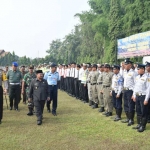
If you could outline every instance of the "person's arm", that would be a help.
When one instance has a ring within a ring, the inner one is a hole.
[[[9,81],[9,70],[6,75],[6,76]]]
[[[32,101],[33,90],[33,86],[35,81],[33,80],[32,80],[29,88],[29,92],[28,97],[29,97],[28,101]]]
[[[50,99],[50,92],[49,87],[47,81],[46,82],[46,89],[47,93],[46,91],[47,97],[48,102]]]

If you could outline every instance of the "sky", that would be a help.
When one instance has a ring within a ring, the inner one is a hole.
[[[6,51],[10,51],[10,52],[14,51],[16,55],[21,56],[25,56],[32,58],[43,57],[47,54],[45,50],[49,49],[49,45],[52,40],[59,39],[63,39],[67,34],[71,32],[75,25],[80,23],[78,18],[75,18],[74,15],[83,11],[89,10],[90,8],[88,4],[88,0],[0,0],[0,49],[4,49]]]

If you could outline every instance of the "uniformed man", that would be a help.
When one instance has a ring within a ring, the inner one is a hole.
[[[99,71],[99,76],[97,80],[97,84],[98,98],[100,107],[99,112],[104,112],[105,111],[104,108],[104,104],[103,93],[101,93],[102,86],[103,82],[103,77],[104,69],[104,65],[103,64],[98,67]]]
[[[20,100],[20,93],[21,95],[20,88],[20,84],[22,80],[22,76],[20,71],[18,69],[17,71],[18,64],[17,62],[13,62],[12,65],[12,70],[9,70],[7,74],[7,78],[9,81],[10,86],[9,89],[10,106],[10,110],[14,109],[13,108],[13,99],[14,101],[14,108],[17,112],[18,110],[18,104]]]
[[[29,89],[31,81],[36,78],[36,74],[33,72],[34,68],[33,64],[32,66],[31,64],[29,67],[29,72],[26,74],[25,75],[22,82],[22,94],[26,94],[27,99],[28,99]],[[34,107],[33,102],[29,102],[31,103],[28,103],[28,107],[29,111],[27,115],[30,116],[34,115],[33,114],[33,105]]]
[[[92,99],[92,95],[91,84],[90,79],[91,81],[90,77],[91,79],[91,75],[90,75],[92,72],[92,66],[89,62],[88,66],[88,70],[87,83],[88,92],[89,106],[95,105],[94,104]]]
[[[148,114],[148,104],[149,98],[147,100],[145,96],[146,96],[146,91],[148,88],[150,84],[149,84],[147,75],[145,73],[145,65],[141,64],[139,64],[137,65],[138,73],[139,74],[135,79],[135,84],[133,92],[132,100],[133,98],[133,100],[136,104],[137,120],[138,125],[135,127],[133,127],[133,129],[137,129],[138,132],[143,132],[145,130],[147,122]]]
[[[51,100],[53,102],[52,107],[52,113],[55,117],[57,114],[56,115],[57,103],[57,95],[58,91],[57,82],[58,82],[60,78],[59,79],[59,74],[60,73],[56,72],[57,66],[55,63],[52,63],[51,66],[51,71],[50,71],[44,75],[44,79],[48,82],[50,97],[50,101],[47,101],[47,109],[49,113],[50,111],[50,104]]]
[[[114,120],[114,121],[118,121],[121,120],[122,108],[122,98],[123,82],[123,78],[119,72],[120,70],[120,66],[116,65],[114,65],[113,68],[113,72],[114,74],[112,80],[112,86],[111,86],[112,88],[111,93],[110,93],[112,97],[113,103],[113,107],[115,108],[116,112],[116,116]]]
[[[37,125],[41,125],[42,124],[43,114],[43,113],[45,102],[47,99],[49,102],[50,98],[50,95],[47,82],[44,78],[43,80],[43,74],[42,70],[37,70],[36,73],[36,79],[34,79],[32,80],[30,85],[28,99],[29,97],[28,101],[29,103],[32,102],[34,103],[36,115],[37,117]]]
[[[124,123],[128,123],[128,126],[130,126],[134,124],[134,120],[135,108],[135,103],[132,99],[133,91],[135,83],[135,78],[137,75],[137,74],[132,68],[132,64],[133,62],[129,60],[131,59],[125,59],[125,70],[123,75],[124,81],[124,108],[127,119],[121,122]]]
[[[104,69],[105,73],[104,72],[102,79],[103,77],[102,91],[101,91],[103,94],[104,103],[105,111],[103,114],[104,115],[106,115],[106,117],[112,116],[113,107],[113,103],[110,95],[111,87],[113,73],[110,71],[110,66],[109,64],[105,64],[104,67]]]
[[[2,81],[3,81],[2,74],[2,70],[0,70],[0,125],[3,117],[3,94]]]
[[[97,64],[93,64],[92,67],[92,72],[90,74],[90,78],[91,90],[92,96],[93,106],[92,107],[93,109],[98,108],[98,97],[97,86],[96,88],[97,84],[97,80],[99,75],[99,72],[97,70]]]

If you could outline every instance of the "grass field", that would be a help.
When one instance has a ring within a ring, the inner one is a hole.
[[[150,150],[150,124],[147,125],[147,129],[144,133],[139,133],[131,127],[127,127],[127,125],[120,122],[115,122],[109,118],[104,117],[103,115],[98,112],[98,109],[92,110],[88,105],[83,103],[80,101],[68,96],[65,92],[59,92],[59,96],[58,111],[57,110],[58,116],[56,117],[52,116],[52,114],[48,114],[45,107],[43,124],[40,126],[36,126],[36,115],[30,117],[26,115],[27,113],[27,106],[21,103],[20,105],[20,112],[12,111],[6,109],[6,104],[4,104],[4,113],[3,122],[0,126],[0,150],[114,150]]]

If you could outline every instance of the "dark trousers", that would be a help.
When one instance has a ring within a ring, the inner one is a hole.
[[[135,111],[135,102],[131,99],[132,97],[133,91],[131,90],[125,90],[124,93],[124,108],[125,112],[131,112],[131,113]]]
[[[79,83],[78,79],[74,79],[75,92],[75,97],[78,98],[79,98]]]
[[[70,95],[72,91],[71,87],[71,83],[72,79],[73,78],[69,77],[68,82],[68,89],[69,87],[68,91]]]
[[[66,92],[69,93],[69,77],[66,77]]]
[[[82,85],[80,80],[78,80],[79,88],[79,98],[82,99]]]
[[[0,87],[0,120],[2,120],[3,116],[3,89],[1,85]]]
[[[57,106],[57,95],[58,91],[57,93],[58,89],[57,85],[51,86],[53,85],[49,85],[50,95],[50,101],[47,101],[47,108],[51,108],[50,107],[51,100],[53,102],[52,105],[52,112],[56,112]]]
[[[26,102],[26,98],[27,100],[26,93],[26,89],[24,89],[24,94],[22,94],[23,98],[23,102],[27,103]]]
[[[149,104],[148,105],[144,105],[145,96],[144,95],[142,96],[136,96],[136,108],[137,116],[139,116],[143,118],[147,118],[146,119],[148,118],[148,114]]]
[[[60,81],[60,89],[63,90],[64,83],[63,76],[61,76]]]
[[[121,93],[119,98],[116,98],[117,94],[117,93],[114,92],[116,91],[112,91],[112,96],[113,106],[115,109],[119,109],[122,110],[122,93]]]
[[[20,100],[20,93],[21,95],[20,89],[20,85],[10,85],[9,90],[10,106],[11,107],[13,107],[13,99],[14,101],[14,108],[17,109],[18,109],[18,104]]]
[[[82,97],[83,101],[88,102],[88,95],[87,84],[85,87],[84,84],[82,84]]]
[[[74,79],[75,78],[71,77],[71,93],[74,97],[75,95],[75,90]]]
[[[35,111],[36,113],[37,119],[38,121],[42,121],[42,117],[45,103],[45,100],[37,101],[39,100],[34,100]]]

